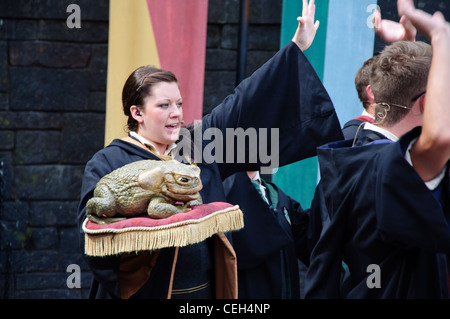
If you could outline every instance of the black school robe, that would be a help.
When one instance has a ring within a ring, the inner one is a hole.
[[[274,150],[279,156],[279,164],[284,165],[316,155],[317,146],[333,140],[342,139],[340,125],[332,103],[318,76],[304,55],[292,41],[237,87],[234,93],[229,96],[209,114],[202,119],[201,126],[202,133],[211,128],[216,128],[223,132],[228,128],[241,128],[246,129],[279,128],[279,150]],[[81,226],[85,216],[86,201],[91,198],[96,184],[101,177],[115,169],[131,162],[143,159],[155,159],[154,155],[147,151],[136,146],[120,140],[114,140],[110,145],[96,153],[86,166],[82,184],[80,204],[78,211],[78,220],[81,250],[84,251],[84,235]],[[225,178],[238,171],[257,170],[264,162],[258,159],[251,159],[247,155],[245,162],[232,161],[224,162],[199,162],[203,187],[201,193],[204,203],[219,201],[226,201],[222,183]],[[106,298],[120,298],[120,291],[117,279],[120,257],[116,256],[101,258],[84,256],[94,275],[94,280],[91,292],[91,297]],[[162,249],[149,280],[134,297],[166,298],[169,284],[169,273],[174,256],[174,249]],[[230,152],[229,141],[224,137],[223,149],[215,151],[225,155]],[[256,147],[271,149],[271,139],[266,144],[258,143]],[[245,148],[239,150],[239,154],[248,155],[250,147],[247,143]],[[204,148],[210,146],[211,140],[204,139],[201,144]]]
[[[439,199],[430,191],[411,165],[405,160],[405,153],[412,140],[420,134],[420,128],[416,128],[394,143],[378,143],[370,145],[351,147],[352,141],[339,142],[326,145],[318,150],[321,178],[320,187],[329,216],[329,222],[313,251],[305,285],[306,298],[447,298],[449,294],[445,255],[450,252],[450,233],[448,224],[449,210],[449,184],[448,167],[442,184]],[[381,284],[379,288],[373,286],[376,274],[373,265],[379,266],[378,273]],[[342,260],[348,268],[344,280],[342,280]]]
[[[231,234],[234,248],[237,255],[239,299],[263,299],[300,298],[300,288],[298,260],[305,255],[297,254],[295,240],[305,241],[308,224],[308,211],[303,210],[300,203],[290,197],[274,184],[266,182],[276,195],[271,197],[277,201],[276,206],[268,205],[262,198],[245,172],[241,172],[231,176],[224,181],[224,187],[228,202],[235,205],[239,205],[244,215],[244,228]],[[289,218],[293,226],[289,225],[284,213],[289,213]],[[298,233],[298,236],[294,236],[293,231]]]
[[[344,135],[344,139],[354,139],[358,132],[363,128],[361,124],[368,122],[373,123],[373,119],[366,115],[361,115],[357,117],[353,119],[352,119],[345,123],[342,129],[343,135]]]

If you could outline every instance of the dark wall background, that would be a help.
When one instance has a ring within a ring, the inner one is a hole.
[[[91,277],[80,257],[76,227],[76,214],[84,165],[97,150],[103,147],[104,131],[108,38],[109,0],[0,0],[0,164],[0,298],[86,298]],[[204,114],[208,112],[233,90],[235,85],[238,38],[239,0],[209,0],[204,101]],[[247,74],[251,73],[279,50],[282,0],[252,0],[249,20]],[[81,11],[81,29],[69,29],[66,24],[67,6],[72,3],[79,4]],[[71,273],[66,270],[71,263],[81,266],[81,289],[67,287],[66,280]]]

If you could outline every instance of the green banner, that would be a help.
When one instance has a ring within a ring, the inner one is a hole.
[[[284,192],[301,203],[302,207],[306,208],[310,207],[318,177],[318,165],[317,158],[315,157],[309,159],[297,162],[280,168],[272,177],[273,182],[277,184]],[[305,53],[305,54],[313,66],[321,80],[323,80],[325,51],[329,0],[316,1],[316,14],[315,18],[320,21],[320,25],[314,41],[312,45]],[[292,40],[298,24],[296,18],[302,14],[302,0],[284,0],[283,3],[280,47],[282,47]]]

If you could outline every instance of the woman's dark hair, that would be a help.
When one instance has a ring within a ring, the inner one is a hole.
[[[152,88],[154,84],[161,82],[174,82],[179,83],[176,77],[172,72],[160,69],[153,66],[142,66],[134,71],[127,79],[123,88],[122,95],[122,101],[124,114],[128,117],[127,126],[129,131],[136,131],[138,127],[138,122],[131,116],[130,107],[135,104],[139,109],[143,106],[145,97],[152,95]]]

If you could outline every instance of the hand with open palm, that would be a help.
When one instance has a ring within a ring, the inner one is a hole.
[[[379,35],[382,40],[388,43],[393,43],[399,41],[415,41],[415,39],[417,32],[416,28],[412,24],[405,16],[402,16],[399,22],[397,22],[385,19],[382,19],[381,14],[378,10],[373,13],[373,24],[375,32]]]
[[[292,40],[299,48],[303,51],[307,50],[311,45],[315,37],[317,30],[319,26],[319,21],[314,22],[315,14],[315,1],[313,0],[307,1],[309,0],[303,0],[302,16],[297,18],[297,20],[299,23],[295,34]]]

